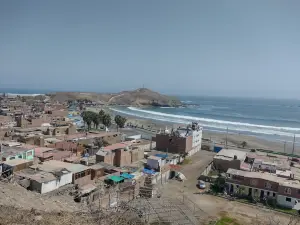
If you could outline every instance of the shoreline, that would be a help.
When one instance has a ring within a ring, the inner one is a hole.
[[[144,114],[139,115],[139,112],[136,113],[132,112],[128,112],[118,108],[110,107],[109,110],[126,117],[135,117],[143,119],[159,121],[166,123],[179,123],[187,125],[189,123],[193,121],[197,121],[204,126],[207,130],[222,133],[226,133],[226,129],[228,129],[228,132],[233,133],[254,136],[267,140],[279,142],[288,142],[292,143],[295,134],[296,138],[300,138],[300,133],[296,133],[299,131],[291,132],[296,129],[300,131],[300,128],[292,127],[285,127],[284,125],[280,125],[252,123],[248,121],[232,121],[222,120],[211,118],[200,118],[191,116],[183,115],[182,116],[178,114],[164,113],[157,111],[150,112],[146,110]],[[224,126],[214,126],[215,123],[220,123]],[[139,108],[135,110],[143,112],[143,108]],[[286,130],[291,129],[290,132]],[[164,108],[163,106],[158,108]],[[162,118],[159,118],[161,114]],[[169,119],[165,119],[166,116]],[[240,126],[242,128],[236,128]],[[298,140],[296,139],[295,144]],[[300,144],[300,142],[297,143]]]
[[[221,132],[211,131],[203,128],[203,140],[210,140],[215,143],[215,145],[225,146],[226,140],[227,138],[227,146],[230,148],[245,149],[243,150],[258,149],[270,150],[272,151],[285,153],[292,154],[293,150],[293,143],[284,142],[273,140],[267,140],[262,137],[260,138],[255,136],[229,132],[228,132],[226,136],[226,132]],[[175,128],[179,126],[183,127],[183,124],[174,124],[169,122],[159,121],[144,119],[138,118],[140,117],[127,116],[127,123],[131,123],[131,124],[144,132],[152,133],[154,136],[155,132],[154,131],[164,130],[166,127],[169,129]],[[294,148],[294,154],[300,155],[300,150],[299,146],[295,145]],[[241,143],[245,141],[247,143],[245,148],[241,148]]]
[[[203,128],[203,140],[210,140],[217,145],[224,146],[227,138],[227,146],[230,148],[244,149],[240,147],[242,142],[246,142],[247,143],[244,150],[257,149],[261,149],[268,150],[290,154],[292,154],[294,149],[294,154],[300,155],[300,146],[298,142],[293,146],[292,142],[277,140],[275,138],[271,140],[263,136],[255,135],[243,134],[240,132],[233,132],[231,131],[226,134],[226,132],[218,131],[212,131],[208,129]],[[134,126],[137,126],[138,130],[153,135],[160,130],[164,131],[167,127],[170,131],[173,127],[174,128],[186,126],[186,124],[175,123],[145,118],[124,114],[118,112],[110,109],[109,107],[104,107],[103,109],[112,116],[112,120],[115,115],[121,115],[127,118],[127,124],[130,123]]]

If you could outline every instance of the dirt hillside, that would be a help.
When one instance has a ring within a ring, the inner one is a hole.
[[[142,106],[178,106],[182,104],[177,98],[160,94],[149,89],[141,88],[133,91],[125,91],[118,93],[108,94],[94,93],[72,92],[58,92],[50,94],[51,99],[57,101],[63,102],[69,100],[83,100],[85,99],[110,105],[119,105]]]

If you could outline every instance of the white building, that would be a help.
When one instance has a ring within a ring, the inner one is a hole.
[[[30,190],[35,191],[42,194],[55,190],[67,184],[71,184],[72,182],[72,174],[69,170],[63,169],[59,171],[51,172],[53,173],[29,169],[25,169],[14,174],[20,178],[28,179],[30,182]]]
[[[153,156],[149,156],[147,159],[147,166],[151,169],[159,170],[162,167],[166,164],[166,159],[160,158],[162,157]]]
[[[289,178],[279,177],[273,173],[253,172],[249,172],[233,169],[228,169],[226,183],[228,187],[228,193],[237,193],[242,191],[244,195],[258,199],[276,199],[276,203],[281,206],[288,208],[292,208],[300,202],[300,180],[293,180]]]

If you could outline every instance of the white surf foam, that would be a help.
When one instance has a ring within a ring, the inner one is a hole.
[[[151,119],[170,122],[178,123],[182,123],[186,124],[192,121],[198,121],[203,127],[207,127],[221,129],[227,129],[236,131],[241,132],[250,132],[254,133],[271,135],[288,136],[292,137],[295,133],[297,137],[300,137],[300,128],[286,127],[271,126],[256,124],[238,122],[219,120],[198,117],[179,115],[164,113],[141,109],[134,107],[128,107],[128,110],[121,110],[111,109],[122,113],[143,118]]]
[[[44,94],[25,94],[11,93],[6,93],[6,95],[11,96],[23,96],[25,97],[29,96],[33,96],[33,97],[41,95],[46,95]]]

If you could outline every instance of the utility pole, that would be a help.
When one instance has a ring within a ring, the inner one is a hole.
[[[295,146],[295,133],[294,136],[293,143],[292,154],[294,154]]]
[[[227,144],[228,132],[228,128],[227,126],[226,132],[226,136],[225,145],[226,150],[227,148]]]
[[[284,141],[284,154],[286,151],[286,141]]]

